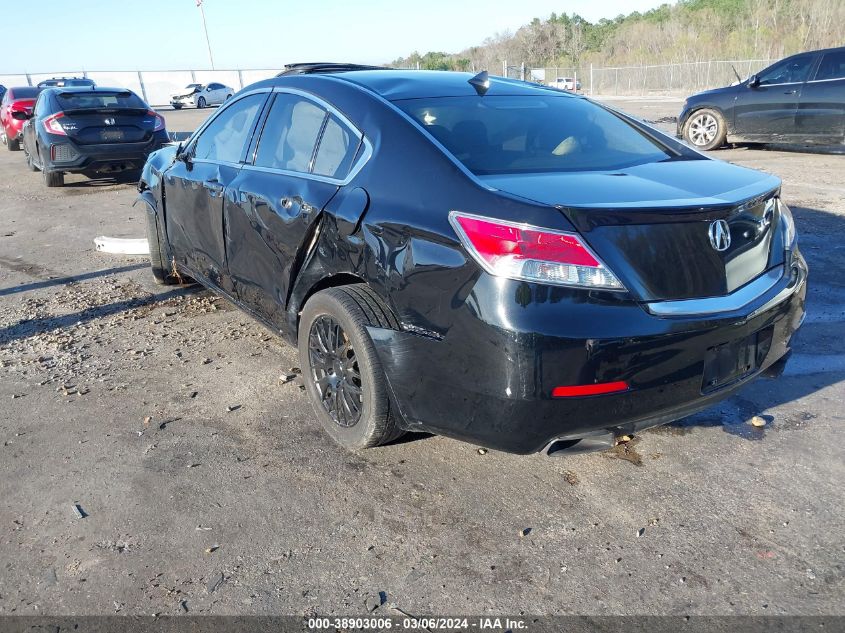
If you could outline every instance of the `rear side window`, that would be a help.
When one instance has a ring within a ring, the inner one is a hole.
[[[60,108],[64,110],[91,109],[139,109],[148,107],[137,95],[129,91],[108,93],[104,92],[84,92],[59,92],[56,97]]]
[[[296,95],[281,93],[276,95],[263,130],[256,154],[255,165],[265,167],[306,173],[310,172],[312,159],[319,134],[326,116],[326,111],[311,101]]]
[[[266,94],[260,93],[246,96],[233,103],[220,112],[202,132],[194,146],[194,158],[201,160],[207,160],[236,163],[240,161],[249,142],[253,124],[266,98]]]
[[[620,169],[639,164],[663,160],[676,156],[673,152],[614,113],[584,99],[539,94],[534,96],[445,97],[424,99],[399,100],[394,103],[413,118],[472,172],[478,175],[521,173],[586,171]]]
[[[34,115],[37,117],[41,117],[47,113],[47,102],[48,96],[44,94],[40,94],[37,100],[34,107]]]
[[[326,124],[314,162],[313,173],[334,178],[343,179],[348,175],[358,147],[359,139],[349,128],[332,114]]]
[[[816,80],[822,80],[841,79],[845,78],[845,50],[827,53],[823,56],[815,77]]]

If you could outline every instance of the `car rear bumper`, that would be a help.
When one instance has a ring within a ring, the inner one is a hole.
[[[672,317],[654,315],[638,304],[590,299],[585,292],[528,284],[481,275],[443,338],[419,328],[402,332],[372,328],[371,332],[397,404],[409,428],[430,431],[512,453],[539,452],[553,442],[606,434],[621,435],[683,418],[728,397],[755,378],[766,373],[790,352],[790,341],[803,320],[806,289],[806,266],[797,251],[792,263],[798,273],[785,276],[782,282],[737,311],[717,315]],[[734,349],[722,346],[753,340],[757,354],[752,368],[710,385],[717,351]],[[597,396],[553,398],[554,387],[619,382],[628,383],[628,391]]]
[[[74,173],[107,172],[141,169],[150,153],[160,148],[169,141],[166,132],[157,132],[150,141],[139,143],[119,143],[88,145],[81,145],[60,137],[52,137],[46,169],[49,173],[59,171]]]

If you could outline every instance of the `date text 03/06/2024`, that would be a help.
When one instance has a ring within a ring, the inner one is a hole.
[[[391,629],[404,630],[455,631],[459,630],[510,631],[528,631],[526,620],[497,617],[480,617],[476,618],[460,617],[408,617],[399,618],[383,617],[320,617],[308,618],[307,627],[312,630],[334,630],[338,629],[371,630],[378,631]]]

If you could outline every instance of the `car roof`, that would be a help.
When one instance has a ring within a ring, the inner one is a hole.
[[[344,72],[358,70],[385,70],[386,68],[378,66],[365,65],[349,63],[327,62],[310,62],[306,63],[293,63],[285,65],[285,70],[278,74],[277,77],[301,74],[315,74]]]
[[[476,90],[469,82],[475,75],[471,72],[379,69],[377,70],[352,70],[336,73],[325,73],[305,75],[309,80],[338,81],[350,83],[375,93],[390,101],[415,98],[477,96]],[[490,86],[486,94],[490,96],[515,96],[544,95],[565,98],[581,98],[542,85],[499,77],[489,76]],[[295,85],[304,74],[288,74],[260,83],[260,85]]]
[[[78,93],[90,94],[102,93],[131,93],[132,91],[126,88],[98,86],[56,86],[48,88],[57,94]]]

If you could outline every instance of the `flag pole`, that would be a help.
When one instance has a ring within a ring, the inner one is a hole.
[[[211,46],[206,23],[203,6],[203,0],[197,0],[197,7],[200,9],[203,26],[207,45],[209,57],[211,65],[211,69],[214,70],[215,69]]]

